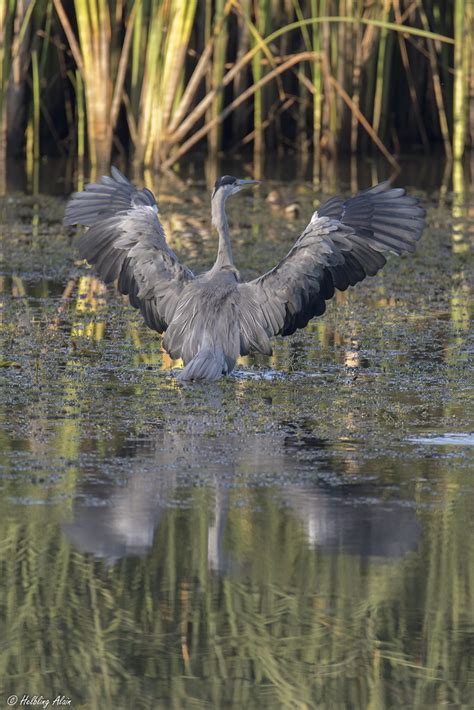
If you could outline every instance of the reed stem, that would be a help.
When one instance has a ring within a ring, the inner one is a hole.
[[[466,24],[466,4],[465,0],[455,0],[454,5],[454,37],[455,41],[454,56],[454,70],[455,74],[454,81],[453,110],[453,156],[455,160],[461,159],[463,155],[465,146],[466,126],[467,92],[468,88],[469,56],[471,49],[465,29]]]
[[[40,121],[43,117],[52,139],[62,150],[62,137],[67,132],[81,162],[87,149],[91,164],[107,170],[114,140],[124,157],[129,145],[133,149],[135,164],[168,168],[205,138],[213,155],[230,146],[253,144],[255,156],[262,156],[270,142],[281,157],[289,145],[307,156],[313,148],[315,174],[319,173],[322,154],[333,155],[337,149],[359,151],[373,142],[392,159],[387,144],[389,136],[395,145],[420,141],[428,149],[428,125],[431,140],[442,139],[447,157],[453,152],[458,159],[474,133],[474,108],[472,33],[473,3],[467,0],[420,2],[401,7],[400,0],[365,3],[361,0],[261,0],[200,0],[118,0],[73,0],[65,6],[61,0],[26,1],[17,23],[19,0],[0,0],[0,160],[5,161],[8,93],[13,65],[18,66],[20,48],[32,90],[25,100],[26,115],[31,116],[28,139],[36,157],[40,156]],[[435,106],[439,123],[432,126],[422,114],[421,97],[426,95],[426,66],[432,79],[426,100]],[[51,102],[50,78],[59,75],[67,88],[62,108]],[[407,120],[395,109],[399,102],[408,99],[413,107],[415,121]],[[67,51],[54,23],[53,7],[67,40]],[[237,113],[223,133],[222,123],[236,108]],[[454,43],[454,75],[447,71]],[[57,124],[56,107],[64,126]],[[454,25],[454,38],[448,35]],[[300,51],[302,41],[307,53]]]

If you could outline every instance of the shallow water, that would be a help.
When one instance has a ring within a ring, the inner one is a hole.
[[[0,678],[2,695],[68,696],[72,708],[332,707],[474,706],[474,408],[472,307],[474,214],[471,187],[455,194],[440,190],[434,175],[426,192],[409,169],[404,175],[428,208],[429,227],[414,258],[392,259],[382,273],[334,300],[324,316],[291,338],[276,340],[273,358],[244,358],[234,376],[214,385],[177,386],[171,369],[179,366],[161,352],[160,341],[110,289],[106,291],[77,258],[72,234],[60,227],[64,198],[13,193],[2,199],[0,457]],[[251,277],[284,255],[322,196],[305,181],[269,182],[252,194],[239,195],[230,205],[236,258],[244,276]],[[194,268],[206,267],[213,259],[216,241],[209,234],[208,192],[203,182],[179,185],[163,184],[159,190],[162,216],[175,248]],[[264,198],[271,188],[281,191],[283,207],[271,210]],[[297,200],[301,214],[290,219],[283,206]],[[350,186],[341,178],[334,187],[347,192]]]

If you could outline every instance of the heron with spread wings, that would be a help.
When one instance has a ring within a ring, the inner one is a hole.
[[[212,222],[219,235],[217,259],[210,271],[196,275],[180,262],[168,244],[158,214],[158,207],[152,191],[133,186],[118,169],[112,166],[111,177],[103,176],[98,183],[86,185],[85,191],[74,193],[67,204],[64,220],[65,225],[80,224],[89,227],[79,240],[80,255],[93,265],[105,284],[117,280],[119,292],[128,296],[132,306],[140,310],[148,327],[164,335],[163,346],[173,359],[182,358],[184,364],[179,380],[216,380],[232,371],[239,356],[255,351],[271,356],[271,338],[278,335],[287,336],[306,326],[310,319],[323,314],[336,289],[342,291],[375,274],[385,265],[387,253],[413,252],[425,226],[423,210],[416,199],[383,182],[348,199],[333,197],[320,207],[287,255],[270,271],[250,282],[242,282],[233,260],[225,205],[227,198],[257,181],[225,176],[217,180],[211,198]]]

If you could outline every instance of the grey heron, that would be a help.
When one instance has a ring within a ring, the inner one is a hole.
[[[385,265],[387,253],[413,252],[424,228],[424,212],[415,197],[406,195],[403,188],[391,188],[389,182],[383,182],[348,199],[338,196],[331,198],[315,211],[308,225],[285,257],[273,269],[251,281],[243,282],[233,260],[225,203],[227,199],[255,181],[226,176],[217,180],[211,196],[212,223],[219,235],[217,258],[210,271],[197,275],[179,261],[167,242],[153,193],[146,188],[138,189],[116,168],[112,167],[111,174],[71,196],[65,211],[64,225],[80,224],[90,228],[79,238],[79,254],[92,265],[105,283],[117,281],[119,291],[128,296],[132,306],[140,310],[148,327],[164,335],[163,346],[173,359],[182,358],[184,364],[179,380],[216,380],[232,371],[239,356],[255,351],[271,356],[271,338],[278,335],[287,336],[306,326],[310,319],[323,314],[336,289],[343,290],[378,272]]]

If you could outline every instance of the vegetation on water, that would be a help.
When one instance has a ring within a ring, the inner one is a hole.
[[[382,273],[330,304],[327,314],[291,339],[276,339],[273,359],[247,359],[243,366],[257,377],[233,378],[214,386],[181,390],[166,372],[170,365],[160,350],[160,339],[111,291],[106,295],[83,265],[74,264],[71,242],[59,225],[64,199],[11,196],[1,202],[4,272],[0,280],[1,309],[0,468],[0,677],[3,693],[66,694],[76,708],[223,707],[429,707],[472,704],[474,587],[472,447],[432,447],[407,440],[418,433],[469,432],[472,427],[472,257],[468,249],[474,228],[470,186],[464,185],[464,201],[433,189],[427,205],[429,227],[413,259],[391,261]],[[288,222],[256,192],[228,205],[236,231],[236,255],[245,275],[271,266],[305,224],[315,190],[308,183],[272,186],[299,198],[302,215]],[[188,186],[178,206],[170,183],[161,191],[163,217],[173,223],[173,245],[195,266],[212,262],[215,244],[205,239],[210,224],[195,220],[196,204],[208,204],[207,191]],[[375,549],[392,514],[396,522],[390,533],[414,538],[403,554],[377,557]],[[112,531],[119,542],[138,529],[140,555],[110,544]],[[334,525],[339,536],[333,549],[317,541],[326,526]],[[344,521],[365,521],[349,529],[352,551],[340,545]],[[339,518],[323,503],[339,500],[344,508]],[[146,526],[151,507],[156,517]],[[263,378],[271,367],[276,377]]]
[[[0,164],[6,155],[26,148],[34,157],[58,151],[82,160],[87,155],[93,166],[107,167],[113,150],[132,158],[136,164],[168,169],[204,139],[210,152],[237,153],[252,143],[257,162],[266,150],[282,153],[289,148],[306,157],[312,150],[317,167],[322,156],[376,147],[395,166],[397,153],[417,143],[427,151],[434,142],[442,143],[447,156],[459,158],[474,139],[474,5],[468,0],[229,0],[72,0],[0,0]]]

